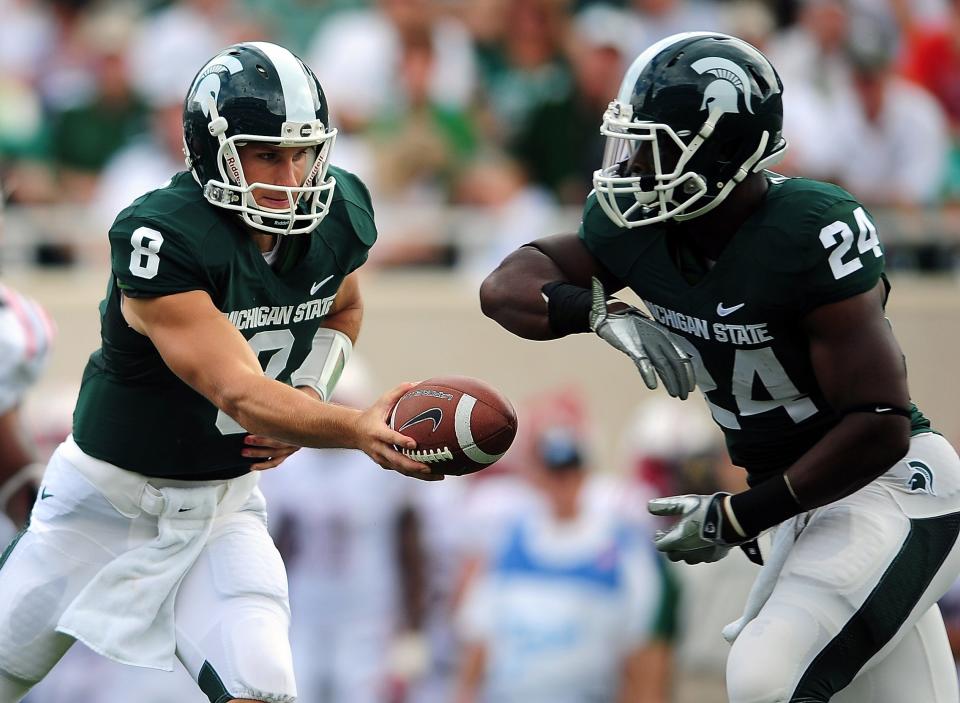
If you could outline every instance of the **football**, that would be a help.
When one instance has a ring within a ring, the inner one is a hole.
[[[443,376],[422,381],[402,396],[392,410],[390,417],[391,428],[417,441],[416,450],[402,450],[408,456],[431,466],[434,471],[448,475],[463,475],[478,471],[492,464],[505,454],[514,439],[517,429],[516,413],[509,400],[485,382],[465,376]]]

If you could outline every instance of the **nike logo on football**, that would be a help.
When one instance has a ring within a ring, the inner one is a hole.
[[[718,303],[716,310],[717,314],[722,317],[727,316],[731,314],[744,307],[746,303],[741,303],[737,305],[729,307],[724,307],[723,303]]]
[[[53,497],[53,494],[47,492],[47,490],[45,486],[43,486],[41,492],[41,500],[44,500],[48,498]]]
[[[310,294],[313,295],[330,280],[334,277],[332,274],[321,281],[313,284],[310,290]]]
[[[443,414],[441,408],[431,408],[422,412],[410,419],[396,431],[401,432],[406,428],[410,426],[426,420],[432,420],[433,426],[431,432],[435,432],[442,420]]]

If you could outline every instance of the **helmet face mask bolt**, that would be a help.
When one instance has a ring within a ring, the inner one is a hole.
[[[593,183],[599,205],[615,225],[632,228],[670,220],[680,221],[702,216],[718,205],[750,174],[774,165],[783,158],[787,145],[782,136],[782,84],[773,66],[757,49],[739,39],[719,33],[695,32],[669,36],[645,50],[627,70],[618,95],[605,112],[601,131],[607,141],[602,167],[594,172]]]
[[[336,184],[334,178],[327,175],[330,153],[337,131],[330,128],[326,99],[316,76],[300,59],[284,48],[265,42],[252,42],[233,45],[208,61],[193,80],[184,105],[183,120],[186,163],[211,204],[235,212],[247,226],[273,234],[291,234],[312,232],[328,212]],[[252,143],[307,150],[308,162],[303,182],[294,186],[248,182],[239,156],[239,147]],[[253,190],[269,191],[288,201],[288,207],[279,209],[262,207],[255,200]]]

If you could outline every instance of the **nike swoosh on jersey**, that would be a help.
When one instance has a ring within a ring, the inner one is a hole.
[[[310,294],[313,295],[324,285],[333,278],[332,274],[321,281],[313,284],[310,290]]]
[[[443,413],[441,408],[431,408],[422,412],[410,419],[396,431],[401,432],[406,428],[410,426],[426,420],[430,420],[434,423],[431,432],[435,432],[442,420]]]
[[[718,303],[716,310],[717,314],[722,317],[727,316],[731,314],[744,307],[746,303],[742,303],[729,307],[724,307],[723,303]]]

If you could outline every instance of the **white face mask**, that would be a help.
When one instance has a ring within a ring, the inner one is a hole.
[[[621,227],[632,228],[663,221],[681,215],[706,194],[707,186],[701,175],[684,169],[704,140],[696,137],[687,145],[670,126],[662,123],[632,121],[630,108],[614,100],[605,114],[601,132],[607,139],[602,167],[594,172],[593,183],[599,204],[611,220]]]
[[[318,123],[307,130],[310,136],[300,138],[301,125],[284,123],[281,137],[265,137],[257,135],[241,134],[225,137],[220,134],[217,159],[221,180],[211,179],[203,185],[205,198],[213,205],[239,213],[245,224],[255,229],[273,234],[296,234],[311,232],[328,213],[336,183],[334,178],[327,176],[330,152],[337,134],[337,129],[325,129]],[[248,183],[238,153],[238,145],[249,143],[260,143],[291,148],[313,148],[313,154],[303,182],[300,186],[281,186],[260,182]],[[258,205],[253,194],[254,189],[276,193],[287,200],[288,206],[283,208],[269,208]]]

